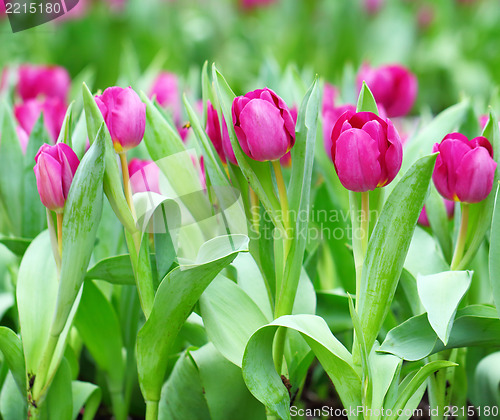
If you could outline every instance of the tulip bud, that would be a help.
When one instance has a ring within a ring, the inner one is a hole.
[[[21,104],[15,106],[14,111],[17,120],[28,136],[30,135],[33,128],[41,113],[43,113],[45,127],[52,141],[56,142],[63,124],[67,108],[64,102],[59,99],[54,97],[55,98],[48,98],[41,102],[39,100],[33,99],[27,101]]]
[[[157,77],[151,89],[150,96],[151,98],[155,97],[160,106],[169,109],[172,113],[175,124],[179,123],[181,116],[181,103],[178,79],[177,75],[167,72],[162,72]]]
[[[358,88],[362,88],[363,80],[368,85],[377,103],[383,107],[388,117],[396,117],[406,115],[411,109],[415,101],[417,93],[418,85],[416,77],[407,69],[398,65],[392,65],[380,67],[375,69],[365,65],[362,68],[357,78]]]
[[[382,187],[390,183],[400,170],[402,162],[402,144],[398,133],[389,119],[385,120],[370,112],[364,112],[354,113],[348,110],[338,120],[333,128],[331,136],[332,144],[332,158],[336,171],[343,186],[349,190],[359,192],[371,191],[378,187]]]
[[[71,85],[71,80],[67,70],[61,67],[51,67],[24,65],[19,68],[19,79],[17,89],[18,93],[22,99],[24,101],[42,96],[48,98],[58,98],[60,101],[65,102]]]
[[[454,214],[455,203],[452,201],[445,199],[443,199],[444,204],[448,219],[452,219]],[[430,225],[427,214],[426,210],[426,206],[424,205],[422,210],[417,221],[420,225],[429,227]]]
[[[21,148],[24,154],[25,153],[26,153],[27,146],[29,141],[29,137],[25,130],[20,126],[19,125],[16,127],[16,131]]]
[[[35,163],[34,170],[37,183],[37,187],[42,203],[50,210],[58,212],[62,212],[68,195],[73,178],[80,162],[73,150],[67,145],[63,143],[59,143],[54,146],[45,144],[41,146],[35,158]]]
[[[291,112],[283,100],[270,89],[266,88],[256,90],[235,98],[232,105],[232,115],[235,132],[241,147],[245,153],[251,158],[258,161],[272,161],[280,159],[292,148],[295,142],[295,125]]]
[[[159,168],[154,162],[147,160],[141,160],[137,158],[132,158],[128,165],[131,186],[134,193],[151,191],[160,194],[159,182],[160,172]]]
[[[219,117],[213,105],[208,100],[207,109],[207,121],[206,132],[222,162],[226,164],[226,158],[228,158],[232,164],[237,165],[237,162],[232,148],[226,123],[225,119],[223,116],[222,133],[221,132]]]
[[[110,87],[104,91],[102,95],[96,97],[96,102],[103,116],[113,141],[115,150],[119,153],[138,146],[144,137],[146,120],[146,105],[142,103],[136,92],[130,87],[124,89],[120,87]]]
[[[493,150],[489,141],[484,137],[476,137],[470,141],[461,133],[452,133],[445,136],[441,142],[434,145],[433,152],[439,152],[433,174],[433,181],[439,193],[448,200],[470,203],[475,203],[484,200],[491,192],[497,164],[493,159]]]

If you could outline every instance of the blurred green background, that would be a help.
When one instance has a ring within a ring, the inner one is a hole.
[[[238,91],[253,87],[259,76],[273,66],[282,68],[293,62],[301,70],[319,74],[332,83],[341,84],[343,78],[351,77],[365,60],[373,65],[397,62],[404,64],[417,74],[420,86],[416,110],[424,108],[437,112],[458,101],[464,93],[486,104],[495,87],[500,81],[500,55],[497,50],[500,37],[500,2],[496,0],[461,1],[455,0],[388,0],[384,1],[354,0],[281,0],[249,9],[242,6],[239,0],[125,0],[122,8],[110,7],[110,0],[88,1],[83,14],[12,35],[7,18],[0,20],[0,67],[26,62],[58,64],[67,67],[73,77],[89,66],[95,73],[95,87],[101,89],[116,83],[119,75],[143,71],[160,52],[165,59],[161,67],[177,73],[186,80],[192,80],[189,75],[197,72],[205,60],[214,61]],[[367,4],[378,3],[379,10],[367,11]]]

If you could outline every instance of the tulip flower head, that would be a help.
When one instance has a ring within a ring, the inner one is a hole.
[[[452,201],[445,199],[443,199],[444,204],[448,219],[452,219],[454,214],[455,203]],[[430,225],[427,214],[426,208],[425,204],[419,216],[418,221],[417,221],[420,225],[429,227]]]
[[[206,132],[219,156],[222,162],[226,163],[227,158],[232,164],[237,165],[237,161],[232,148],[225,119],[223,116],[222,132],[221,133],[220,121],[217,112],[209,100],[208,102],[207,107],[207,121]]]
[[[497,164],[493,159],[493,150],[489,141],[484,137],[477,137],[469,141],[467,137],[459,133],[449,133],[440,143],[436,143],[433,148],[433,152],[439,152],[433,174],[433,181],[439,193],[445,198],[449,200],[467,203],[474,203],[482,201],[488,196],[492,189]]]
[[[159,180],[160,176],[160,171],[158,167],[154,162],[147,160],[143,160],[136,158],[132,158],[128,165],[130,177],[131,186],[134,193],[151,191],[160,194]]]
[[[68,196],[71,184],[79,164],[79,159],[71,148],[62,142],[52,146],[45,144],[40,148],[35,158],[35,163],[34,170],[37,183],[37,187],[42,203],[50,210],[61,213],[63,209]]]
[[[418,85],[416,77],[410,71],[404,67],[399,65],[391,65],[374,68],[364,65],[361,70],[357,78],[358,89],[361,90],[364,81],[366,82],[378,104],[383,107],[388,117],[397,117],[406,115],[413,106],[417,95]]]
[[[65,103],[71,84],[71,80],[67,70],[61,67],[51,66],[40,66],[24,65],[20,66],[18,74],[19,78],[17,89],[19,95],[23,101],[40,97],[45,98],[57,98]]]
[[[295,125],[292,114],[283,100],[270,89],[266,88],[256,90],[235,98],[232,105],[232,115],[235,132],[240,145],[245,154],[256,161],[271,161],[278,160],[286,154],[293,146],[295,142]]]
[[[137,94],[132,88],[110,87],[104,91],[102,95],[96,97],[96,102],[103,116],[112,139],[115,150],[119,153],[126,151],[139,145],[144,136],[146,119],[146,105],[142,102]]]
[[[333,128],[331,136],[332,144],[331,154],[336,171],[343,186],[349,190],[357,192],[364,192],[373,190],[378,187],[382,187],[390,183],[400,170],[402,162],[402,144],[398,133],[389,119],[385,120],[370,112],[363,112],[355,113],[347,110],[338,120]]]

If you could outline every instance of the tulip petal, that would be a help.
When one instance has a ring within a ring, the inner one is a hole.
[[[397,131],[392,122],[393,121],[387,120],[387,139],[389,146],[385,153],[384,160],[382,164],[385,169],[387,178],[384,183],[383,180],[381,185],[386,185],[394,179],[401,168],[402,164],[403,151],[402,142]]]
[[[457,169],[456,193],[461,202],[474,203],[479,202],[485,199],[491,191],[493,184],[494,177],[497,164],[491,157],[487,149],[483,147],[478,147],[466,153]]]
[[[381,169],[379,161],[379,153],[376,141],[367,133],[362,130],[356,129],[350,129],[342,133],[335,144],[335,165],[340,181],[344,187],[352,191],[363,192],[373,190],[377,187],[381,174]]]
[[[61,166],[58,161],[48,154],[43,154],[34,169],[37,181],[37,186],[42,203],[51,210],[63,209],[65,202],[61,178]]]
[[[247,143],[252,159],[260,161],[275,160],[280,159],[283,155],[287,153],[291,146],[290,139],[284,128],[284,123],[279,110],[268,101],[260,99],[254,99],[247,104],[240,115],[240,125],[246,136]]]
[[[462,139],[457,137],[457,141],[452,138],[448,138],[442,141],[438,148],[440,155],[438,155],[436,162],[436,178],[433,176],[437,190],[446,198],[452,200],[456,200],[455,191],[457,180],[457,169],[464,155],[471,150],[469,142],[465,143]],[[446,186],[442,184],[446,182]]]

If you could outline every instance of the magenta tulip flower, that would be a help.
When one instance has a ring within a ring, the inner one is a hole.
[[[54,97],[45,99],[43,102],[33,99],[27,101],[14,107],[14,113],[17,120],[28,136],[30,135],[33,128],[41,113],[43,113],[44,123],[46,129],[51,139],[54,143],[56,142],[60,133],[67,109],[65,103],[59,99]]]
[[[167,108],[171,111],[176,125],[181,120],[181,101],[179,89],[179,82],[176,74],[167,72],[162,72],[156,78],[151,89],[150,96],[151,98],[155,97],[160,106]]]
[[[371,191],[378,187],[382,187],[390,183],[400,170],[402,162],[402,144],[398,133],[389,119],[385,120],[370,112],[364,112],[354,113],[348,110],[338,119],[331,133],[332,145],[332,158],[336,171],[343,186],[349,190],[359,192]]]
[[[142,102],[137,94],[132,88],[110,87],[104,91],[102,95],[96,97],[96,102],[103,116],[111,136],[116,151],[119,153],[126,151],[139,145],[144,136],[146,120],[146,105]]]
[[[137,158],[132,158],[128,165],[130,177],[131,186],[134,193],[151,191],[160,194],[159,179],[160,175],[160,171],[157,165],[153,161],[145,160],[141,160]]]
[[[42,203],[50,210],[58,212],[62,212],[67,198],[73,178],[79,165],[79,159],[71,148],[67,145],[63,143],[52,146],[45,144],[40,148],[35,158],[36,163],[34,169],[37,183],[37,187]]]
[[[452,201],[445,199],[443,199],[444,204],[448,219],[452,219],[454,214],[455,203]],[[418,223],[423,226],[429,227],[430,225],[427,214],[426,210],[426,206],[424,205],[418,219]]]
[[[365,64],[362,68],[357,78],[358,87],[360,91],[364,80],[368,85],[377,103],[383,107],[388,117],[397,117],[406,115],[413,106],[417,95],[418,85],[416,77],[410,71],[404,67],[399,65],[390,65],[377,68],[371,68]]]
[[[241,147],[245,153],[251,158],[258,161],[271,161],[278,160],[286,154],[293,146],[295,142],[295,125],[291,112],[283,100],[270,89],[266,88],[256,90],[235,98],[232,105],[232,115],[235,132]]]
[[[71,79],[66,69],[54,66],[52,67],[40,66],[24,65],[19,67],[18,75],[19,79],[17,89],[17,91],[23,101],[40,97],[51,98],[57,98],[65,103],[71,84]]]
[[[212,104],[208,100],[207,107],[207,119],[206,132],[219,156],[222,161],[225,165],[227,158],[232,164],[237,165],[237,161],[234,154],[230,140],[225,118],[222,117],[223,122],[221,131],[219,116]]]
[[[364,8],[367,13],[373,15],[379,12],[384,5],[385,0],[364,0]]]
[[[467,203],[475,203],[484,200],[491,192],[497,164],[493,159],[493,150],[489,141],[484,137],[477,137],[469,141],[462,133],[449,133],[440,143],[436,143],[433,148],[433,152],[439,152],[433,174],[433,181],[439,193],[445,198],[449,200]]]
[[[268,6],[272,4],[277,2],[277,0],[240,0],[241,4],[241,5],[244,9],[249,10],[259,7]]]

